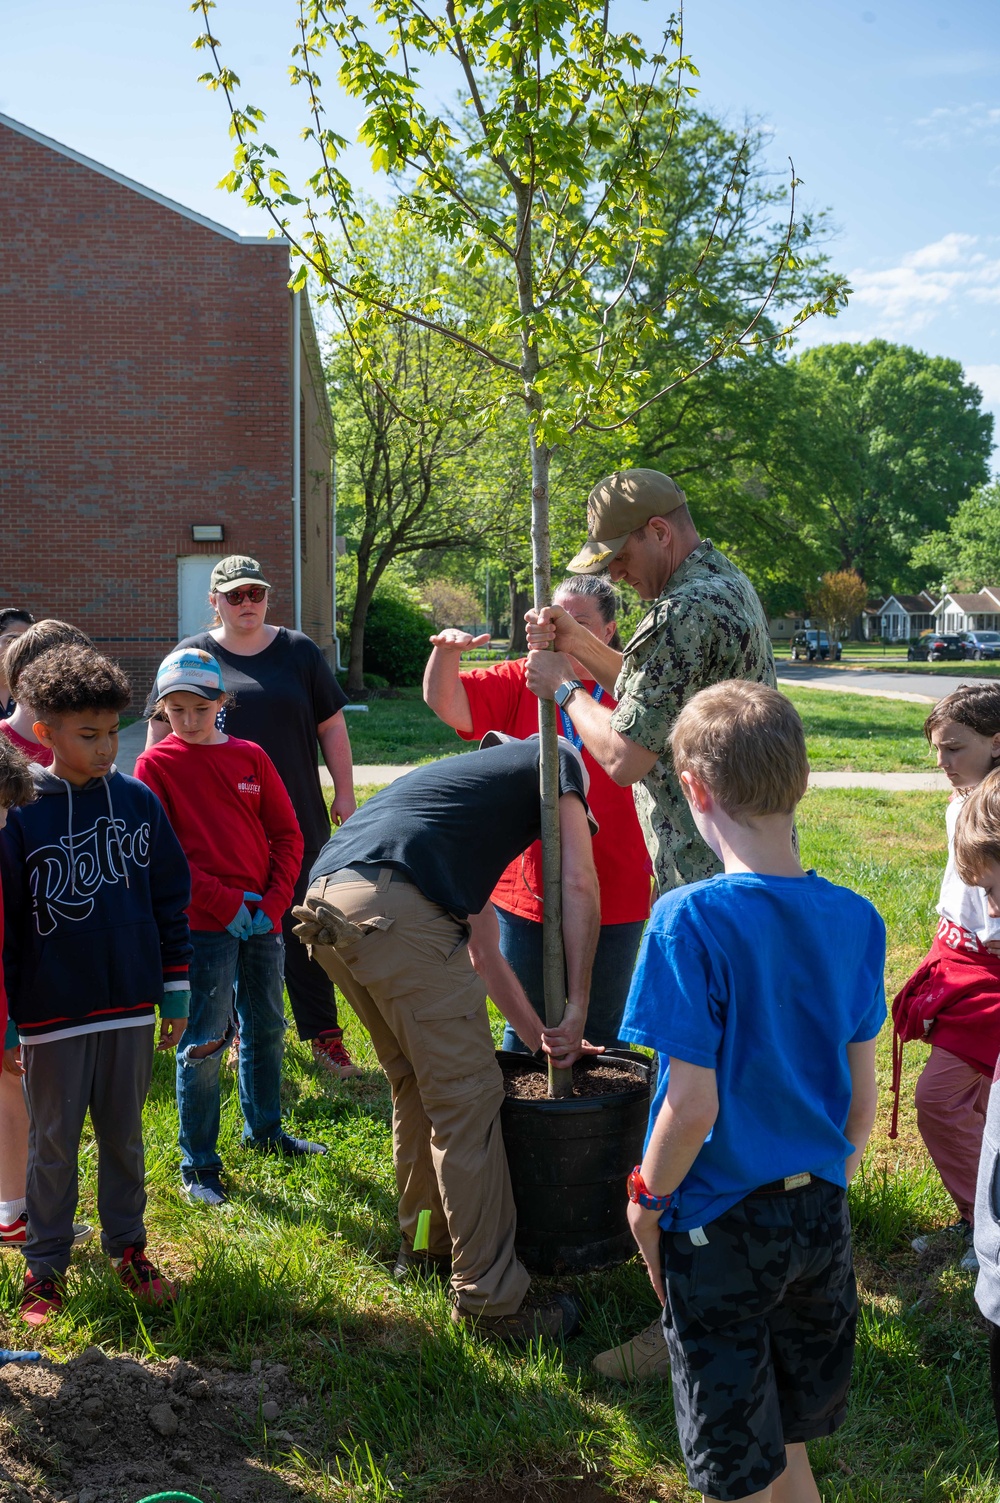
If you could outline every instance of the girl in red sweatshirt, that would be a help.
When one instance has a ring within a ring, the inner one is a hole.
[[[238,1085],[246,1148],[290,1156],[326,1152],[321,1146],[289,1135],[282,1129],[279,1096],[284,1037],[282,915],[290,904],[304,843],[288,795],[270,759],[257,744],[225,735],[215,723],[227,697],[218,661],[205,651],[180,648],[163,661],[157,676],[157,710],[166,717],[172,732],[138,758],[134,774],[158,795],[191,867],[192,899],[188,912],[194,956],[190,968],[191,999],[188,1029],[176,1062],[182,1188],[189,1199],[214,1207],[226,1202],[217,1144],[220,1122],[219,1067],[235,1029],[240,1035]]]

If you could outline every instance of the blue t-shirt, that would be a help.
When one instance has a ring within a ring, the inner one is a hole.
[[[668,1091],[668,1057],[717,1071],[719,1110],[715,1125],[660,1223],[667,1231],[684,1231],[713,1221],[757,1187],[804,1170],[843,1187],[845,1162],[852,1149],[844,1133],[852,1092],[846,1045],[875,1038],[886,1016],[883,982],[885,927],[876,909],[865,899],[810,872],[800,879],[752,874],[720,875],[673,891],[656,902],[644,937],[620,1033],[622,1039],[656,1049],[661,1057],[658,1087],[650,1112],[650,1132]]]

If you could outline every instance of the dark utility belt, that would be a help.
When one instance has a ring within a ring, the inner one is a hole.
[[[329,885],[337,885],[356,881],[359,877],[377,885],[381,884],[382,889],[390,882],[409,882],[413,880],[401,869],[377,863],[359,861],[327,875],[323,880]]]

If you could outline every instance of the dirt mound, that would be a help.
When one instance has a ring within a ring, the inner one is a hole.
[[[65,1363],[8,1364],[0,1368],[0,1498],[9,1503],[132,1503],[149,1494],[170,1489],[187,1492],[205,1500],[223,1498],[228,1503],[289,1503],[302,1497],[301,1489],[266,1460],[268,1447],[275,1458],[307,1432],[306,1403],[293,1389],[284,1366],[253,1363],[250,1374],[204,1370],[175,1358],[160,1364],[90,1350]]]

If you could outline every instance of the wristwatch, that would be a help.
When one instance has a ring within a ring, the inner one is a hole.
[[[554,692],[553,698],[558,708],[563,708],[574,692],[583,687],[582,682],[575,678],[560,683]]]
[[[648,1210],[662,1211],[667,1209],[671,1204],[672,1194],[656,1195],[651,1192],[646,1185],[641,1172],[641,1165],[636,1165],[629,1175],[627,1183],[628,1197],[630,1201],[639,1205]]]

